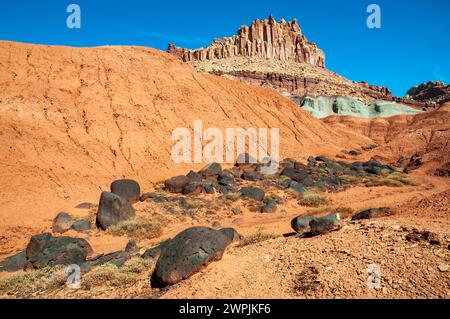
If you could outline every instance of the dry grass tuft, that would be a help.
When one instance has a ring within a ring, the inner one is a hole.
[[[29,298],[34,295],[54,290],[60,288],[65,285],[67,278],[66,266],[56,266],[54,267],[47,267],[42,269],[30,271],[26,271],[8,275],[0,279],[0,296],[5,293],[5,296],[13,296],[21,298]]]
[[[279,237],[278,235],[272,233],[266,232],[265,233],[262,229],[258,229],[257,231],[247,236],[244,236],[241,240],[238,245],[238,247],[243,247],[261,242]]]
[[[150,259],[144,259],[139,257],[135,257],[127,261],[122,267],[118,268],[116,265],[109,263],[96,267],[81,278],[81,289],[88,290],[95,288],[104,287],[126,288],[134,285],[139,281],[148,279],[154,271],[155,263]]]
[[[301,198],[298,203],[302,206],[314,207],[318,207],[324,205],[328,203],[327,199],[321,194],[309,191],[303,194],[302,194]]]
[[[135,218],[133,219],[127,220],[114,225],[108,229],[109,233],[115,236],[126,236],[133,239],[138,240],[158,238],[162,235],[162,230],[163,228],[161,220],[158,220],[158,218],[153,218],[156,220],[151,220],[139,218]]]

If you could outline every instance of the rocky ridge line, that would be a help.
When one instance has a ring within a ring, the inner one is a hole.
[[[172,44],[168,45],[168,52],[177,55],[185,62],[200,61],[229,58],[236,56],[268,58],[284,61],[288,61],[301,62],[324,68],[325,66],[325,56],[315,43],[309,42],[302,33],[296,19],[288,23],[283,19],[277,23],[271,15],[269,19],[253,21],[250,27],[244,25],[239,28],[236,35],[219,39],[215,39],[209,47],[195,50],[191,50],[183,48],[179,48]]]

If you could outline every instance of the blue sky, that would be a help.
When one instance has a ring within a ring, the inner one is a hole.
[[[355,81],[366,81],[372,84],[387,86],[397,95],[402,96],[409,87],[430,80],[450,81],[450,0],[335,0],[307,1],[301,0],[289,1],[243,0],[211,1],[185,1],[172,0],[168,1],[130,0],[125,1],[83,0],[38,0],[20,0],[10,1],[0,0],[0,39],[33,43],[78,46],[119,45],[143,45],[165,50],[169,41],[183,47],[195,48],[208,45],[215,38],[233,35],[241,24],[248,24],[256,18],[266,18],[271,13],[277,20],[298,18],[301,29],[309,40],[317,43],[326,55],[327,68]],[[373,2],[381,6],[382,29],[369,29],[366,25],[366,7]],[[66,8],[71,2],[81,6],[81,29],[68,29],[66,25]]]

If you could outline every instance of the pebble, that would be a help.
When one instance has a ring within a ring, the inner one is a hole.
[[[440,264],[438,267],[439,271],[444,272],[446,272],[450,270],[450,265],[446,264]]]

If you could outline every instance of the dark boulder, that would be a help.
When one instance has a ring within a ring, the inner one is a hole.
[[[184,186],[182,193],[183,195],[192,194],[199,194],[203,192],[203,186],[201,182],[192,182]]]
[[[303,234],[308,234],[314,236],[326,233],[331,231],[340,229],[342,225],[339,214],[333,213],[322,217],[300,216],[295,218],[291,221],[291,225],[292,229],[298,233]]]
[[[232,173],[235,178],[241,178],[244,172],[242,168],[235,166],[228,170],[228,171]]]
[[[298,193],[306,193],[308,191],[304,185],[295,181],[291,181],[290,185],[289,183],[289,188]]]
[[[285,168],[282,172],[281,174],[284,176],[288,177],[297,182],[301,182],[307,178],[307,177],[311,177],[309,176],[309,172],[305,170],[298,170],[291,168]]]
[[[381,208],[373,208],[366,210],[362,211],[358,213],[352,217],[352,220],[358,220],[367,219],[378,218],[391,215],[391,209],[387,207],[383,207]]]
[[[203,176],[202,175],[191,170],[186,176],[187,177],[188,177],[190,181],[195,182],[201,182],[203,180]]]
[[[276,213],[277,207],[278,205],[276,201],[272,200],[267,200],[269,201],[265,201],[264,205],[261,210],[262,213]]]
[[[327,233],[332,231],[339,230],[342,226],[339,214],[338,214],[333,213],[326,216],[321,217],[313,219],[310,223],[310,235],[315,236]]]
[[[218,178],[218,183],[225,186],[233,186],[235,183],[235,178],[232,172],[228,170],[225,170],[221,172]]]
[[[99,229],[105,230],[111,226],[123,221],[133,218],[135,216],[135,212],[129,201],[113,193],[103,192],[100,198],[97,214],[96,224]]]
[[[237,215],[241,213],[241,210],[238,208],[235,207],[231,209],[232,214]]]
[[[26,249],[26,254],[28,263],[27,268],[40,269],[48,266],[77,264],[80,265],[86,261],[86,257],[92,252],[92,248],[86,240],[81,238],[63,237],[54,237],[48,233],[44,233],[32,237]]]
[[[233,228],[223,228],[217,231],[223,235],[227,238],[229,243],[237,242],[241,240],[242,238],[242,236]]]
[[[329,162],[332,161],[328,158],[324,156],[318,156],[314,159],[317,161],[322,162]]]
[[[91,222],[87,220],[78,220],[73,223],[71,227],[72,229],[78,232],[86,232],[90,230],[91,230]]]
[[[298,216],[291,221],[291,226],[294,231],[302,234],[310,232],[310,222],[314,219],[316,219],[314,217],[306,216]]]
[[[244,187],[240,189],[240,192],[243,197],[245,197],[253,199],[257,201],[261,201],[264,199],[265,193],[261,188],[254,187],[250,186],[251,187]]]
[[[172,177],[164,182],[164,189],[169,192],[174,193],[182,193],[184,188],[192,181],[187,177],[183,175],[182,175],[180,176]]]
[[[249,181],[258,181],[262,179],[262,174],[256,171],[248,170],[249,171],[244,171],[244,173],[242,175],[242,179]]]
[[[222,171],[221,165],[217,163],[212,163],[208,165],[200,170],[199,173],[200,174],[205,177],[218,176]]]
[[[193,227],[185,230],[169,241],[162,251],[160,256],[156,264],[152,280],[155,285],[161,286],[165,286],[176,283],[191,276],[205,267],[210,263],[221,259],[224,252],[227,246],[230,242],[229,238],[218,231],[204,227]]]
[[[53,232],[62,234],[70,229],[73,223],[73,219],[72,218],[69,214],[64,212],[60,212],[53,220],[52,229]]]
[[[0,272],[15,272],[21,270],[23,270],[26,266],[28,262],[26,257],[26,253],[27,252],[23,251],[15,255],[11,256],[0,262]]]
[[[140,191],[140,185],[135,180],[127,179],[120,179],[122,180],[117,180],[112,182],[111,187],[111,193],[115,194],[127,200],[131,204],[133,204],[139,201],[141,189]]]
[[[157,260],[161,254],[162,250],[167,246],[171,239],[170,239],[163,242],[156,246],[146,250],[142,256],[141,257],[145,259],[148,258],[150,258],[154,260]]]

